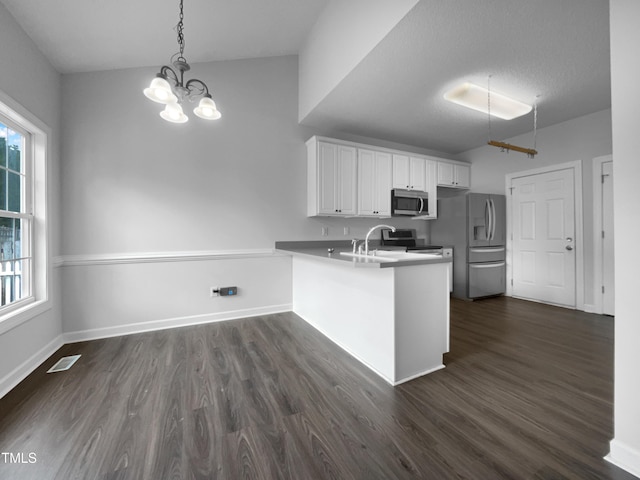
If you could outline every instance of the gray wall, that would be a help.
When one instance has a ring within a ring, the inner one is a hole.
[[[0,2],[0,96],[0,100],[33,122],[49,129],[49,148],[47,160],[48,180],[47,188],[49,201],[48,216],[50,256],[55,257],[58,253],[60,232],[59,187],[60,91],[61,78],[58,74]],[[61,342],[59,271],[49,265],[49,301],[44,312],[34,316],[22,315],[26,321],[7,331],[0,323],[0,391],[8,384],[14,382],[28,372],[35,361],[36,365],[45,358],[57,342]]]
[[[207,82],[223,116],[218,122],[205,122],[188,111],[189,123],[181,125],[167,123],[158,116],[161,106],[146,99],[141,93],[157,70],[146,68],[65,75],[63,79],[63,188],[64,230],[63,245],[64,331],[73,333],[100,330],[102,335],[143,329],[152,322],[179,323],[231,316],[239,316],[286,308],[291,302],[290,263],[288,257],[266,256],[264,250],[273,248],[276,240],[333,239],[363,238],[368,228],[380,222],[373,219],[322,219],[306,217],[306,140],[316,133],[297,124],[298,66],[294,56],[194,64],[190,74]],[[149,255],[194,254],[200,252],[220,253],[220,260],[186,261],[178,265],[162,261],[150,268]],[[238,285],[241,295],[233,299],[209,299],[209,286]],[[417,227],[409,219],[393,223]],[[329,227],[329,236],[321,237],[322,226]],[[128,256],[126,266],[115,259]],[[418,225],[424,233],[427,225]]]
[[[461,159],[472,163],[472,191],[505,194],[505,175],[512,173],[535,169],[540,167],[576,161],[582,162],[583,221],[584,297],[587,308],[594,303],[594,273],[593,202],[593,182],[592,167],[594,158],[612,153],[611,126],[611,110],[605,110],[538,130],[536,150],[540,153],[530,160],[526,155],[517,152],[503,153],[495,147],[485,146],[460,154]],[[527,134],[504,140],[509,143],[525,147],[533,147],[533,132]]]

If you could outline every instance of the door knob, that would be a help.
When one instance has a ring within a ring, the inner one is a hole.
[[[567,237],[566,240],[568,242],[572,242],[573,240],[573,238],[571,237]]]
[[[569,251],[573,250],[573,247],[570,245],[568,245],[564,248],[567,248],[565,249]]]

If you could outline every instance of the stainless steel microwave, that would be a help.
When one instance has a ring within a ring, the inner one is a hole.
[[[413,217],[422,216],[429,216],[429,211],[428,192],[414,190],[394,189],[391,192],[391,202],[392,216],[409,216]]]

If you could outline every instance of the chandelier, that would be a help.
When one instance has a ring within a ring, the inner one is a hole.
[[[184,82],[184,74],[191,68],[183,55],[185,44],[183,30],[183,0],[180,0],[180,8],[179,21],[176,27],[179,51],[170,58],[175,70],[169,66],[165,65],[161,67],[160,71],[151,82],[150,86],[143,91],[144,95],[151,100],[165,105],[165,109],[159,114],[163,119],[175,123],[184,123],[188,121],[187,115],[183,112],[182,105],[185,99],[193,103],[201,95],[198,105],[193,111],[198,117],[208,120],[215,120],[221,118],[221,114],[217,109],[207,86],[203,81],[194,78]]]

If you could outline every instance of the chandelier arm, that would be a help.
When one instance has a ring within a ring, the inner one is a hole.
[[[209,90],[206,84],[202,81],[194,78],[189,80],[185,85],[190,95],[196,93],[194,94],[201,95],[211,97]]]
[[[176,72],[170,67],[165,65],[161,67],[160,74],[162,76],[166,79],[172,79],[175,85],[179,85],[182,83]]]

